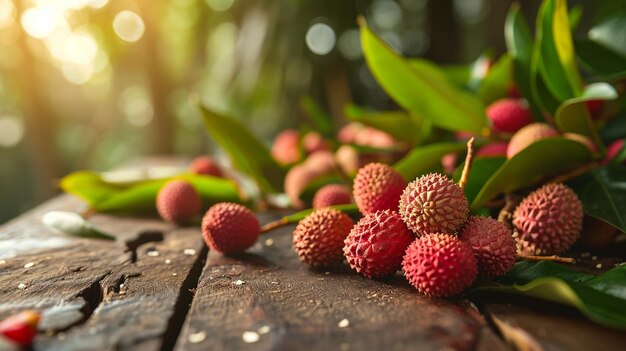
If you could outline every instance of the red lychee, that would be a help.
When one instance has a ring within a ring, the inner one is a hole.
[[[582,204],[576,195],[569,187],[559,183],[549,183],[531,193],[518,205],[513,214],[514,236],[520,251],[537,255],[549,255],[562,253],[569,249],[576,241],[581,233],[583,217],[583,209]]]
[[[341,169],[346,175],[350,176],[354,175],[357,171],[359,167],[360,163],[360,159],[358,151],[353,146],[347,145],[341,145],[335,153],[335,159],[338,165]]]
[[[320,133],[312,131],[305,134],[302,140],[302,145],[305,151],[309,154],[313,154],[319,151],[326,150],[330,149],[328,144]]]
[[[300,136],[297,130],[287,129],[280,132],[275,138],[271,148],[271,154],[278,163],[285,164],[290,164],[298,162],[301,158],[300,141]]]
[[[380,163],[370,163],[359,169],[354,180],[353,189],[353,197],[361,213],[364,214],[372,213],[381,210],[397,210],[399,198],[407,184],[406,180],[397,172],[388,165]]]
[[[494,131],[498,132],[515,133],[523,127],[531,123],[532,119],[531,113],[523,100],[517,99],[505,98],[494,102],[486,108],[486,115],[491,121]]]
[[[490,278],[502,275],[508,272],[516,261],[516,245],[511,232],[505,225],[490,217],[482,217],[472,216],[465,225],[460,233],[459,238],[470,246],[477,260],[479,271],[481,275]]]
[[[619,139],[614,141],[608,145],[605,157],[602,161],[602,164],[605,165],[609,164],[612,160],[620,154],[624,148],[625,143],[625,139]]]
[[[313,208],[321,208],[335,205],[350,204],[352,201],[352,195],[349,187],[339,184],[330,184],[322,187],[315,193],[313,200]]]
[[[156,207],[159,214],[163,220],[174,223],[183,224],[188,223],[201,212],[201,200],[200,196],[190,183],[180,180],[173,180],[166,183],[158,192],[156,200]]]
[[[230,254],[239,253],[244,251],[255,243],[260,233],[260,227],[259,222],[254,213],[249,209],[242,205],[233,203],[218,203],[211,207],[206,213],[202,221],[202,234],[205,242],[211,250],[225,254]]]
[[[436,173],[432,173],[423,176],[408,184],[400,198],[399,211],[406,225],[419,236],[429,233],[445,233],[454,234],[466,220],[469,210],[469,204],[462,189],[446,176]]]
[[[317,209],[299,222],[293,234],[293,244],[296,252],[300,260],[314,267],[327,267],[341,262],[343,258],[342,251],[345,239],[351,230],[353,223],[349,216],[339,210],[328,208]]]
[[[352,229],[345,241],[343,252],[351,268],[369,278],[381,277],[393,274],[400,268],[405,250],[415,238],[414,234],[408,229],[397,212],[389,210],[385,210],[365,215]]]
[[[189,167],[189,172],[196,174],[200,174],[212,176],[217,177],[223,177],[223,173],[220,168],[215,161],[211,157],[207,156],[199,156],[192,160]]]
[[[407,249],[403,259],[402,265],[406,279],[419,291],[427,296],[440,297],[457,295],[472,284],[477,274],[477,262],[469,245],[452,235],[437,233],[422,236],[414,241]]]
[[[508,142],[494,142],[483,146],[476,152],[475,157],[498,157],[500,156],[505,157],[507,152]]]
[[[507,158],[511,158],[524,149],[535,142],[542,139],[559,136],[559,132],[548,124],[542,123],[533,123],[524,127],[514,134],[508,145],[507,152]]]

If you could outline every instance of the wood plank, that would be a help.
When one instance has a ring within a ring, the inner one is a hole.
[[[176,347],[177,350],[247,350],[306,350],[353,349],[378,350],[382,349],[459,350],[470,350],[478,348],[494,350],[508,349],[489,328],[482,316],[465,301],[452,301],[428,298],[420,295],[400,275],[382,280],[372,280],[361,277],[344,266],[328,270],[313,270],[299,262],[291,247],[291,227],[285,227],[263,237],[247,254],[230,257],[210,253],[196,292],[192,307]]]
[[[56,233],[44,227],[40,220],[42,214],[49,210],[81,210],[84,206],[77,200],[64,196],[34,210],[0,228],[0,263],[0,319],[25,308],[41,310],[44,315],[40,328],[43,334],[36,337],[34,349],[57,350],[118,349],[154,350],[171,348],[183,322],[186,311],[185,304],[189,304],[192,294],[188,291],[196,284],[207,252],[198,227],[180,228],[165,223],[156,218],[130,218],[97,214],[90,219],[104,230],[116,236],[116,242],[82,239]],[[5,343],[1,348],[10,346]]]

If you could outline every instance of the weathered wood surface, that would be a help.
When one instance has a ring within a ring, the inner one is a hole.
[[[520,349],[567,350],[621,350],[626,343],[626,334],[593,324],[571,309],[525,299],[498,298],[477,302],[480,312],[469,301],[432,299],[421,296],[400,276],[381,280],[364,279],[344,266],[328,270],[313,270],[300,263],[291,247],[291,225],[263,236],[247,254],[231,257],[210,253],[205,265],[206,250],[197,227],[179,228],[154,218],[130,218],[95,214],[90,220],[118,239],[114,242],[75,238],[53,232],[42,225],[41,215],[50,210],[83,211],[83,204],[63,195],[0,228],[0,319],[27,308],[43,311],[44,317],[33,350],[206,350],[310,350],[388,350],[510,350],[505,338]],[[262,223],[279,217],[279,213],[261,215]],[[0,338],[0,350],[16,349]],[[597,263],[590,258],[585,263],[594,270]],[[602,261],[605,268],[616,261]]]

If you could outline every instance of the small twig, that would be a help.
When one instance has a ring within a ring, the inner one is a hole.
[[[564,263],[575,264],[576,262],[574,258],[566,257],[561,257],[556,255],[546,256],[524,255],[519,255],[518,253],[517,258],[521,260],[538,261],[551,261],[555,262]]]
[[[265,234],[273,230],[278,228],[289,224],[289,220],[285,217],[281,218],[281,219],[270,222],[266,224],[261,227],[261,234]]]
[[[467,143],[467,155],[465,161],[464,167],[462,173],[461,178],[459,182],[459,186],[463,189],[464,189],[467,183],[473,160],[474,154],[474,137],[471,137]]]
[[[79,213],[83,218],[87,219],[93,215],[97,213],[97,210],[94,208],[91,207],[86,210]]]
[[[502,223],[506,226],[511,230],[513,230],[512,219],[514,210],[522,200],[521,196],[513,194],[507,194],[505,197],[505,203],[503,207],[500,211],[498,217],[498,221]]]

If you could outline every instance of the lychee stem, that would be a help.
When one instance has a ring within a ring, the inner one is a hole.
[[[289,224],[290,223],[287,217],[282,217],[284,218],[267,223],[261,227],[261,234],[265,234],[273,230],[278,228]]]
[[[510,230],[514,230],[512,223],[513,213],[516,207],[519,205],[523,198],[521,196],[514,194],[507,194],[505,197],[505,203],[504,207],[500,211],[498,217],[498,221],[502,223],[507,226]]]
[[[575,264],[576,262],[574,258],[566,257],[561,257],[556,255],[546,256],[524,255],[522,255],[518,254],[517,256],[518,260],[539,261],[551,261],[555,262],[564,263]]]
[[[461,189],[464,189],[467,183],[473,160],[474,156],[474,139],[472,136],[467,143],[467,154],[464,166],[460,180],[458,184]]]

